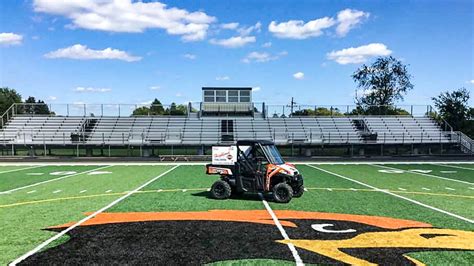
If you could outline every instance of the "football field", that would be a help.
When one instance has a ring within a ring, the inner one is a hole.
[[[273,203],[270,195],[246,194],[226,200],[211,200],[208,190],[217,177],[205,175],[205,165],[175,164],[105,164],[99,165],[18,165],[0,166],[0,264],[152,264],[183,264],[248,265],[273,263],[284,264],[319,264],[338,263],[355,264],[470,265],[474,264],[474,164],[438,163],[410,164],[329,164],[296,164],[304,179],[306,191],[301,198],[295,198],[288,204]]]

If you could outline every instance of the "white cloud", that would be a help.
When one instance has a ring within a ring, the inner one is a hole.
[[[156,91],[161,89],[161,87],[159,86],[150,86],[149,89],[151,90],[155,90]]]
[[[324,17],[314,20],[310,21],[306,23],[301,20],[291,20],[286,22],[278,23],[274,21],[271,22],[268,27],[268,30],[273,33],[276,37],[280,38],[301,39],[305,39],[311,37],[315,37],[319,36],[323,34],[323,30],[332,27],[335,23],[334,18]]]
[[[233,30],[238,28],[239,24],[240,23],[234,22],[232,23],[225,23],[220,25],[221,28],[224,29]]]
[[[194,60],[198,57],[197,56],[193,54],[187,53],[188,54],[184,54],[183,57],[190,60]]]
[[[11,33],[0,33],[0,45],[7,46],[19,45],[22,43],[23,37],[24,36],[17,34],[13,33],[9,32]]]
[[[219,76],[215,78],[217,81],[221,81],[230,80],[230,77],[228,76]]]
[[[242,47],[249,43],[252,43],[256,41],[256,38],[253,36],[234,36],[236,37],[231,37],[227,39],[211,39],[210,42],[212,44],[219,45],[228,48],[235,48]]]
[[[363,22],[364,19],[368,18],[370,14],[366,12],[350,9],[344,9],[337,14],[337,20],[338,24],[336,28],[336,34],[339,36],[344,36],[353,28],[359,24]]]
[[[283,51],[275,55],[267,52],[258,52],[254,51],[254,52],[249,53],[246,57],[242,59],[242,62],[247,63],[257,62],[258,63],[262,63],[279,59],[282,56],[284,56],[288,54],[286,51]]]
[[[58,100],[57,99],[57,97],[55,96],[49,96],[48,99],[52,101]]]
[[[142,59],[141,57],[129,55],[128,53],[120,50],[109,48],[102,50],[97,50],[89,49],[86,45],[76,44],[75,45],[50,52],[44,55],[47,58],[65,58],[82,60],[105,59],[112,59],[125,61],[130,62],[138,61]]]
[[[176,97],[182,97],[184,96],[180,93],[176,93]]]
[[[353,47],[331,52],[327,54],[327,58],[331,60],[335,61],[340,64],[354,64],[366,62],[370,58],[376,56],[385,56],[389,55],[393,52],[387,48],[387,46],[381,43],[373,43],[357,47]]]
[[[353,9],[345,9],[338,12],[336,17],[324,17],[309,21],[305,23],[303,20],[291,20],[279,23],[272,21],[269,25],[267,29],[279,38],[302,39],[306,39],[312,37],[316,37],[322,35],[324,30],[336,26],[336,35],[343,37],[352,29],[363,22],[370,15],[369,13]]]
[[[202,11],[190,12],[184,9],[173,7],[167,7],[167,5],[159,2],[147,2],[127,0],[103,0],[99,1],[93,0],[59,1],[45,0],[34,0],[34,10],[37,12],[63,16],[71,20],[72,24],[67,27],[72,28],[80,28],[112,32],[122,32],[137,33],[142,32],[148,29],[164,29],[168,34],[175,35],[180,35],[184,41],[195,41],[205,39],[210,24],[217,20],[216,18],[208,15]]]
[[[267,42],[263,44],[262,47],[264,48],[268,48],[272,46],[272,42]]]
[[[469,81],[469,83],[474,84],[474,79],[473,79]]]
[[[252,90],[253,92],[257,92],[261,90],[261,87],[257,86],[258,87],[253,87]]]
[[[237,29],[237,31],[241,36],[245,36],[250,35],[253,31],[260,32],[261,30],[261,23],[259,22],[258,21],[255,25],[247,27],[242,27]]]
[[[295,79],[300,80],[304,79],[304,73],[302,72],[296,72],[298,73],[294,73],[293,76]]]
[[[73,90],[76,92],[85,93],[102,93],[109,92],[112,90],[109,88],[103,88],[85,87],[77,87]]]

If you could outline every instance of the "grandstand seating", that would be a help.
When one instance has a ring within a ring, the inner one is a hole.
[[[106,116],[96,117],[62,116],[33,116],[19,115],[12,118],[0,132],[0,144],[44,144],[65,145],[77,143],[95,145],[209,145],[227,143],[221,136],[221,119],[233,120],[233,131],[225,133],[233,135],[233,141],[245,139],[260,139],[271,140],[280,145],[295,144],[354,144],[373,143],[377,144],[420,143],[447,143],[451,141],[448,133],[439,128],[436,122],[428,117],[396,116],[375,116],[353,117],[349,116],[317,117],[264,118],[258,117],[228,117],[224,118],[214,117],[154,116],[110,117]],[[355,119],[364,121],[366,127],[362,130],[356,126]],[[363,137],[369,133],[378,137],[369,140]]]

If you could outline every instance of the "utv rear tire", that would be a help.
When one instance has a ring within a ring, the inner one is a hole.
[[[302,196],[304,192],[304,187],[303,185],[297,188],[298,189],[293,190],[293,197],[298,198]]]
[[[226,182],[222,180],[218,180],[212,185],[211,190],[211,194],[212,198],[219,199],[226,199],[230,197],[231,193],[231,186]]]
[[[291,187],[291,186],[286,183],[279,183],[273,187],[273,193],[274,201],[278,203],[287,203],[292,199],[293,195],[293,191]]]

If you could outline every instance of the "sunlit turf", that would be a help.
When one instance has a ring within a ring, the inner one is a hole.
[[[453,167],[441,165],[428,164],[412,165],[400,165],[386,164],[385,166],[411,171],[416,170],[423,170],[430,171],[426,174],[432,175],[469,182],[473,183],[474,187],[474,168],[471,170],[462,168],[469,168],[469,165],[460,165],[456,167]]]
[[[94,212],[121,196],[116,194],[101,197],[83,198],[72,200],[64,200],[49,202],[33,202],[38,200],[84,196],[96,194],[106,194],[107,189],[118,192],[134,189],[154,177],[170,168],[169,166],[140,166],[139,171],[135,167],[119,166],[113,166],[106,169],[114,174],[92,175],[83,174],[45,184],[29,189],[17,191],[10,194],[0,196],[0,227],[2,232],[0,236],[0,264],[5,264],[28,251],[54,235],[53,232],[42,230],[48,227],[82,219],[87,212]],[[8,207],[4,205],[29,201],[30,204]],[[36,190],[36,192],[30,194],[26,192]],[[76,171],[83,170],[79,166]],[[60,189],[62,192],[52,193]],[[87,192],[79,193],[85,189]]]
[[[30,185],[39,182],[60,177],[61,175],[55,175],[54,172],[72,172],[70,173],[77,172],[75,173],[91,170],[101,166],[42,166],[23,170],[13,171],[15,172],[0,173],[0,191],[5,191],[19,187]]]
[[[109,172],[97,175],[82,174],[6,194],[0,195],[0,226],[2,233],[0,237],[0,264],[6,264],[55,234],[41,229],[52,226],[80,220],[86,213],[97,210],[170,168],[173,166],[112,166],[98,171]],[[308,189],[302,197],[293,199],[289,204],[269,203],[274,210],[296,210],[381,216],[414,220],[428,223],[440,228],[474,230],[473,224],[445,214],[381,192],[306,165],[297,165],[305,180],[305,185]],[[207,190],[218,177],[206,175],[204,165],[188,166],[181,165],[108,210],[106,212],[202,211],[220,209],[243,210],[266,210],[258,195],[251,194],[224,200],[211,199]],[[440,179],[409,172],[397,173],[383,172],[384,168],[374,165],[315,165],[315,166],[379,188],[470,219],[474,219],[474,191],[469,184]],[[58,177],[49,174],[56,171],[68,171],[83,172],[95,169],[102,166],[44,166],[36,168],[23,170],[2,174],[4,168],[0,168],[0,180],[6,180],[0,184],[0,191],[11,189]],[[470,264],[474,259],[474,252],[447,251],[439,252],[416,252],[409,255],[427,264]],[[431,170],[430,174],[438,176],[470,182],[474,182],[474,171],[430,164],[394,165],[388,166],[406,170]],[[219,263],[215,265],[255,265],[275,262],[270,260],[244,260]],[[25,175],[28,173],[45,173],[42,175]],[[271,202],[271,196],[267,194],[267,199]],[[461,165],[466,168],[474,165]],[[4,170],[18,169],[13,167]]]
[[[0,166],[0,173],[1,173],[14,170],[28,168],[33,167],[31,166]]]

